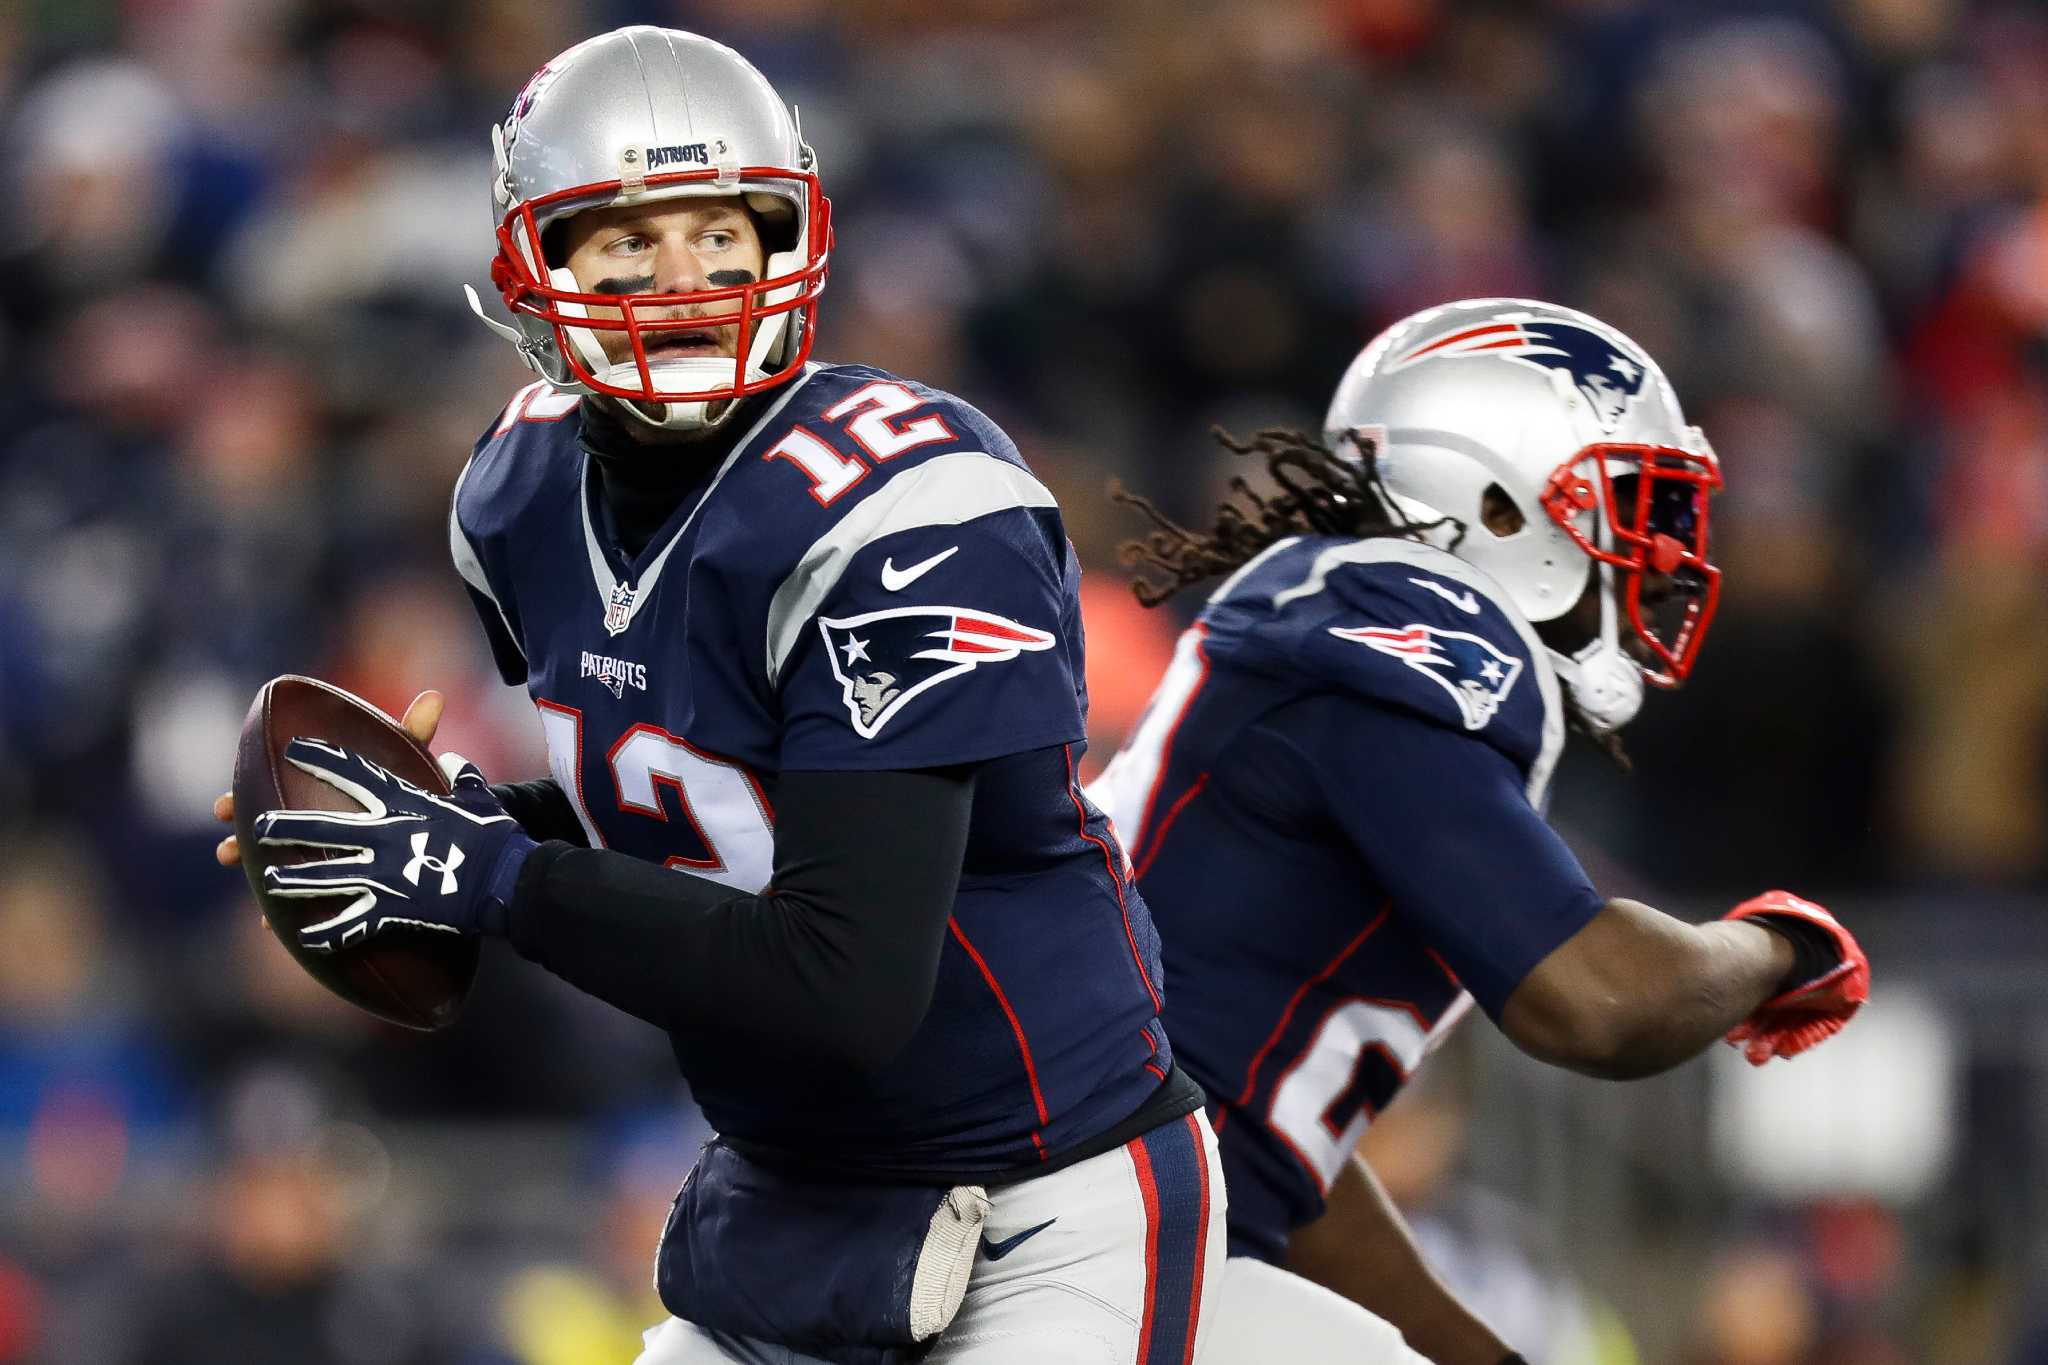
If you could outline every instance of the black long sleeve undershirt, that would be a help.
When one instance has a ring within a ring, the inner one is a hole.
[[[756,896],[617,852],[544,841],[522,870],[508,914],[507,936],[519,952],[590,994],[680,1036],[708,1027],[812,1064],[872,1071],[892,1059],[911,1038],[929,1007],[965,849],[974,781],[972,769],[882,772],[785,772],[778,783],[774,874],[771,886]]]
[[[529,836],[537,841],[558,840],[585,847],[588,841],[569,799],[561,787],[551,777],[514,783],[492,784],[491,791]]]

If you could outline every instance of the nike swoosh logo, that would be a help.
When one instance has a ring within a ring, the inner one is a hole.
[[[998,1241],[992,1241],[984,1234],[982,1241],[982,1250],[987,1260],[994,1261],[999,1260],[1007,1256],[1025,1241],[1056,1222],[1055,1218]]]
[[[886,559],[881,571],[881,579],[885,590],[892,592],[899,591],[959,551],[959,546],[955,545],[924,560],[901,570],[894,568],[892,559]]]
[[[1437,594],[1465,613],[1476,615],[1480,613],[1480,607],[1473,592],[1455,593],[1441,583],[1433,580],[1411,577],[1409,581]]]

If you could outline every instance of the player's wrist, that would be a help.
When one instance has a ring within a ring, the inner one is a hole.
[[[1791,960],[1778,977],[1770,999],[1775,1000],[1824,981],[1851,965],[1851,959],[1861,960],[1860,952],[1838,923],[1821,907],[1782,890],[1771,890],[1751,898],[1734,907],[1724,916],[1724,920],[1753,923],[1769,932],[1791,949]]]
[[[545,888],[551,870],[563,855],[576,851],[577,846],[558,840],[543,840],[523,857],[510,883],[503,914],[501,935],[524,957],[535,960],[540,948],[540,927],[547,895]]]
[[[509,936],[511,910],[522,871],[539,845],[515,822],[495,860],[478,906],[476,927],[478,932],[487,936],[503,938]]]
[[[1820,926],[1796,916],[1763,913],[1749,916],[1749,921],[1771,933],[1789,945],[1792,951],[1792,962],[1778,980],[1772,992],[1773,998],[1819,980],[1841,965],[1839,948],[1833,936]]]

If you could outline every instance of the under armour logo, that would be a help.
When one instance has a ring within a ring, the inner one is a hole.
[[[403,875],[410,884],[419,885],[423,868],[440,873],[442,878],[440,895],[452,895],[457,889],[455,870],[465,861],[465,855],[459,846],[451,843],[449,856],[445,861],[431,856],[426,852],[430,835],[423,831],[412,835],[411,844],[414,856],[403,869]]]

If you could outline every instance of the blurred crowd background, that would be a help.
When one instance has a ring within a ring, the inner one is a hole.
[[[1207,428],[1315,427],[1336,377],[1375,330],[1415,308],[1466,295],[1534,295],[1596,312],[1658,355],[1723,457],[1730,486],[1715,515],[1725,603],[1694,680],[1631,727],[1632,776],[1585,748],[1567,764],[1555,814],[1604,887],[1702,915],[1778,883],[1832,903],[1872,945],[1880,999],[1839,1044],[1776,1075],[1702,1064],[1637,1088],[1574,1080],[1513,1057],[1479,1024],[1369,1139],[1440,1263],[1539,1365],[2041,1365],[2048,1352],[2048,593],[2048,15],[2036,3],[1901,0],[17,0],[0,7],[0,1171],[0,1362],[567,1365],[628,1360],[657,1309],[647,1286],[655,1229],[701,1135],[658,1034],[495,955],[462,1023],[431,1038],[383,1028],[323,996],[262,931],[240,878],[214,866],[209,812],[254,688],[285,670],[327,676],[395,710],[427,685],[451,696],[441,740],[504,778],[543,770],[531,706],[497,681],[446,558],[446,499],[469,449],[526,373],[465,311],[459,284],[488,285],[487,129],[544,59],[591,32],[637,20],[691,27],[739,47],[800,107],[840,225],[818,349],[957,390],[1001,421],[1059,495],[1086,567],[1096,759],[1112,751],[1164,664],[1181,617],[1132,603],[1116,546],[1140,527],[1104,493],[1113,474],[1200,526],[1233,467]]]

